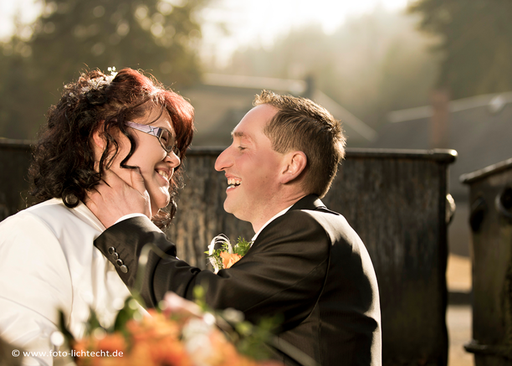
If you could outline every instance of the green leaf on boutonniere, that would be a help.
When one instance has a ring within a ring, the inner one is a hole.
[[[233,248],[233,253],[238,254],[242,256],[244,256],[249,250],[251,248],[252,242],[246,240],[240,237],[239,236],[238,241]]]
[[[225,234],[220,234],[213,238],[209,246],[209,250],[205,252],[208,256],[207,257],[212,265],[215,273],[222,269],[228,268],[246,254],[249,250],[251,248],[252,242],[246,240],[240,237],[235,245],[231,245],[229,238]],[[220,244],[221,248],[215,248]]]

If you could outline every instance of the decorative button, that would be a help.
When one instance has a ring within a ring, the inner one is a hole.
[[[128,272],[128,268],[124,263],[117,252],[115,247],[109,247],[108,250],[109,254],[112,256],[115,261],[115,263],[119,268],[119,269],[122,273],[126,273]]]

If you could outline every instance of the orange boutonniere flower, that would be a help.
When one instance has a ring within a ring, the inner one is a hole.
[[[235,263],[242,258],[242,256],[238,254],[234,253],[222,252],[221,251],[220,256],[222,259],[223,268],[229,268]]]
[[[216,274],[219,270],[229,268],[243,257],[247,253],[253,242],[249,242],[240,237],[235,245],[231,245],[229,238],[223,234],[214,237],[209,246],[209,250],[205,252],[208,256],[208,258],[214,269]],[[215,248],[219,246],[221,248]]]

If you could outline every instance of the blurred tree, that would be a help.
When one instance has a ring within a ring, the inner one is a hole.
[[[438,82],[438,87],[448,89],[453,99],[487,93],[502,92],[512,90],[512,69],[511,65],[512,55],[512,2],[501,0],[418,0],[409,5],[409,12],[419,14],[423,17],[418,27],[424,31],[441,37],[441,43],[435,48],[443,57]]]
[[[31,27],[33,35],[25,42],[15,35],[11,42],[20,42],[22,46],[3,44],[3,63],[10,64],[16,68],[4,67],[0,70],[0,80],[7,79],[0,91],[0,99],[7,108],[0,115],[0,136],[16,138],[33,138],[48,107],[57,101],[63,84],[77,78],[80,72],[86,69],[99,68],[104,71],[112,65],[119,70],[125,67],[140,68],[152,74],[163,83],[177,89],[195,82],[201,73],[197,49],[201,35],[196,13],[210,0],[128,0],[124,1],[106,0],[41,0],[43,12]],[[16,130],[12,124],[18,120],[31,122],[24,130]],[[27,106],[20,111],[9,106],[21,103]],[[25,83],[14,87],[15,82]]]
[[[41,117],[45,110],[36,117],[34,110],[37,110],[37,102],[35,90],[31,81],[33,81],[33,73],[30,68],[30,60],[31,50],[22,36],[24,32],[24,28],[18,20],[18,16],[14,18],[15,29],[14,33],[9,41],[0,45],[0,136],[4,136],[17,139],[26,139],[33,135],[34,131],[34,121]]]
[[[428,37],[413,30],[417,20],[409,15],[391,12],[378,8],[372,13],[349,19],[331,35],[326,35],[319,24],[296,29],[278,39],[272,48],[252,47],[235,53],[229,66],[225,69],[212,71],[281,78],[302,79],[311,74],[314,78],[316,86],[369,125],[377,127],[384,122],[388,111],[428,104],[430,90],[433,85],[437,71],[437,61],[434,55],[427,53],[427,46],[436,41],[433,37]]]

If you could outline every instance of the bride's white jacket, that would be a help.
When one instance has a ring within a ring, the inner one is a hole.
[[[0,222],[0,337],[17,347],[29,351],[40,352],[39,356],[24,358],[24,365],[52,365],[49,336],[58,328],[58,309],[64,312],[68,327],[75,337],[80,337],[84,330],[84,322],[88,319],[91,308],[95,310],[101,321],[106,325],[110,325],[115,319],[115,315],[130,292],[116,272],[113,266],[92,243],[106,229],[84,204],[72,209],[67,208],[60,199],[51,199],[22,211]]]

